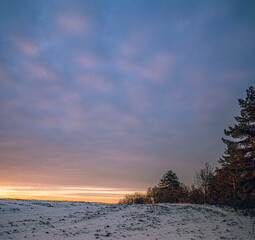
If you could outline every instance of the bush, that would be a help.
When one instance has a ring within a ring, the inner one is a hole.
[[[151,203],[149,198],[148,198],[147,194],[142,194],[144,193],[135,192],[137,193],[125,195],[124,198],[119,201],[119,204],[146,204]]]

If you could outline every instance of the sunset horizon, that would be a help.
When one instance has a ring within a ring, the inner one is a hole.
[[[56,201],[76,201],[89,202],[112,203],[116,203],[127,194],[131,194],[135,192],[145,192],[145,189],[129,189],[131,190],[123,189],[104,188],[90,187],[75,187],[53,186],[45,186],[41,185],[33,186],[34,185],[20,186],[21,185],[13,186],[8,185],[6,186],[0,186],[1,189],[0,194],[0,198],[5,199],[35,200]]]

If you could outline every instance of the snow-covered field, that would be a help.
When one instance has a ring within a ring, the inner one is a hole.
[[[15,239],[15,240],[24,239],[36,239],[40,240],[59,239],[77,239],[81,240],[100,239],[131,239],[136,240],[151,239],[156,240],[165,239],[169,240],[182,239],[255,239],[253,232],[253,223],[250,217],[239,215],[232,211],[210,206],[196,205],[125,205],[94,203],[54,201],[18,200],[0,199],[0,240]]]

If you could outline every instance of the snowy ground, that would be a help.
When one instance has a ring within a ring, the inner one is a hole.
[[[249,217],[239,215],[229,210],[224,210],[216,207],[199,205],[125,205],[77,202],[42,201],[30,200],[18,200],[0,199],[0,240],[15,239],[15,240],[24,239],[36,239],[40,240],[61,239],[77,239],[81,240],[100,239],[125,239],[136,240],[151,239],[156,240],[165,239],[169,240],[182,239],[242,239],[255,239],[253,232],[253,223]]]

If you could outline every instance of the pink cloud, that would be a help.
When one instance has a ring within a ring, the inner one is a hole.
[[[15,87],[15,82],[10,78],[8,76],[5,69],[4,68],[0,66],[0,81],[1,87]]]
[[[92,110],[91,115],[92,118],[98,120],[94,124],[101,128],[107,129],[111,129],[111,135],[117,136],[127,136],[129,135],[128,128],[130,127],[134,127],[140,124],[139,120],[135,115],[123,112],[122,110],[110,104],[100,104]]]
[[[80,99],[80,95],[74,92],[67,92],[63,94],[61,98],[61,101],[66,103],[67,104],[71,102],[74,102]]]
[[[36,44],[29,40],[22,38],[18,38],[17,40],[16,38],[16,43],[18,46],[25,54],[30,55],[35,55],[39,52],[39,48]]]
[[[145,68],[141,68],[141,71],[142,75],[159,80],[162,78],[164,78],[167,73],[171,70],[175,62],[174,60],[174,56],[170,54],[167,54],[163,53],[165,54],[160,54],[155,57]]]
[[[69,115],[73,117],[74,118],[79,118],[79,119],[84,117],[86,116],[86,112],[85,112],[84,108],[76,104],[77,105],[71,106],[69,107],[68,110]]]
[[[88,125],[86,121],[86,114],[84,110],[80,107],[75,104],[68,104],[70,105],[63,109],[65,110],[62,116],[55,116],[53,117],[49,115],[47,117],[47,115],[41,118],[41,120],[42,124],[48,127],[60,127],[64,129],[73,130],[79,130],[81,131],[88,128],[87,127]],[[62,106],[59,102],[55,106],[56,109]]]
[[[125,40],[120,47],[120,52],[123,56],[127,57],[131,57],[135,55],[140,54],[144,46],[144,42],[145,42],[147,38],[151,37],[150,36],[146,30],[139,27],[139,29],[137,28],[133,31],[129,33],[129,34]]]
[[[13,100],[5,101],[1,102],[0,105],[1,109],[3,113],[8,114],[9,117],[16,120],[21,118],[21,113],[18,111],[16,110],[22,109],[20,108],[24,107],[24,102],[16,99],[11,99]]]
[[[130,103],[136,108],[142,110],[142,109],[146,109],[150,107],[150,103],[148,94],[147,93],[142,84],[130,83],[127,88],[127,90],[129,98]]]
[[[80,95],[74,92],[66,92],[59,98],[58,102],[59,106],[65,106],[63,109],[67,112],[70,117],[82,117],[84,114],[84,110],[82,106],[81,107],[80,102],[81,97]]]
[[[86,31],[88,26],[87,27],[87,22],[84,16],[79,15],[72,13],[61,13],[63,14],[59,14],[57,18],[57,23],[59,24],[60,28],[68,32],[78,33],[82,33]]]
[[[65,119],[60,122],[60,123],[63,128],[65,128],[69,129],[82,131],[88,129],[87,127],[87,123],[85,121],[79,120],[69,119]]]
[[[81,131],[87,129],[88,123],[87,125],[86,118],[86,114],[84,110],[80,107],[75,104],[72,103],[64,109],[64,111],[62,115],[53,117],[49,115],[47,117],[47,115],[41,118],[41,120],[42,124],[48,127],[60,127],[64,129],[73,130],[79,130]],[[59,102],[55,106],[55,108],[58,108],[62,106]]]
[[[81,130],[87,129],[88,124],[86,120],[87,114],[85,110],[83,105],[81,105],[80,100],[81,98],[79,94],[70,92],[65,92],[59,99],[56,104],[56,108],[62,109],[62,114],[58,119],[59,126],[72,130]]]
[[[127,114],[125,114],[124,116],[123,114],[122,120],[124,124],[131,125],[135,125],[139,124],[140,121],[139,120],[136,116]]]
[[[130,164],[132,162],[139,164],[140,163],[142,164],[146,162],[154,162],[155,160],[156,159],[152,156],[146,155],[145,153],[141,152],[135,152],[129,151],[131,152],[125,152],[114,149],[103,149],[103,151],[105,155],[103,161],[106,159],[112,162],[113,160],[111,159],[118,159],[113,162],[116,164],[125,165],[126,163]]]
[[[43,124],[51,127],[55,127],[59,125],[58,121],[55,121],[57,120],[53,118],[48,116],[45,116],[41,118],[41,120]]]
[[[101,104],[97,106],[96,106],[93,111],[93,113],[105,115],[107,114],[111,115],[115,115],[115,113],[118,113],[119,109],[114,106],[110,104]]]
[[[120,47],[120,57],[117,61],[117,65],[123,70],[134,73],[140,76],[148,79],[161,80],[165,78],[168,73],[172,70],[176,62],[176,58],[172,53],[166,52],[156,53],[145,59],[143,57],[140,61],[134,60],[144,55],[145,51],[144,47],[144,43],[147,39],[151,37],[151,33],[150,33],[145,29],[136,29],[131,33],[130,33],[126,40]]]
[[[78,80],[80,84],[84,85],[86,87],[92,88],[101,91],[109,91],[113,89],[113,84],[102,77],[102,76],[94,74],[85,74],[78,76]]]
[[[83,129],[87,126],[86,119],[86,112],[80,101],[80,95],[74,92],[65,92],[61,94],[57,99],[50,99],[42,94],[38,93],[31,94],[32,101],[35,107],[43,114],[40,118],[41,123],[46,127],[61,127],[67,129],[74,130],[79,129]],[[51,114],[54,112],[58,112],[58,114]]]
[[[52,101],[51,101],[45,97],[41,96],[38,94],[33,94],[32,96],[35,103],[37,107],[38,108],[49,109],[53,105]]]
[[[121,59],[119,60],[118,61],[118,66],[122,69],[126,71],[138,71],[139,67],[133,62],[126,59]]]
[[[53,71],[42,64],[40,63],[29,63],[27,66],[27,68],[30,74],[32,74],[32,77],[41,78],[52,78],[56,77],[56,75]]]
[[[100,63],[100,59],[95,56],[84,54],[77,54],[76,57],[75,57],[78,63],[87,68],[93,68],[97,67]]]
[[[139,75],[146,78],[158,80],[162,80],[173,68],[175,63],[175,59],[173,55],[172,54],[164,53],[165,54],[160,54],[153,57],[151,60],[140,63],[139,64],[135,63],[131,60],[126,59],[122,60],[119,61],[118,64],[120,68],[126,71],[130,71],[135,72]]]
[[[121,47],[121,53],[125,56],[131,56],[136,54],[137,52],[137,48],[134,44],[126,42],[127,43],[124,43]]]

